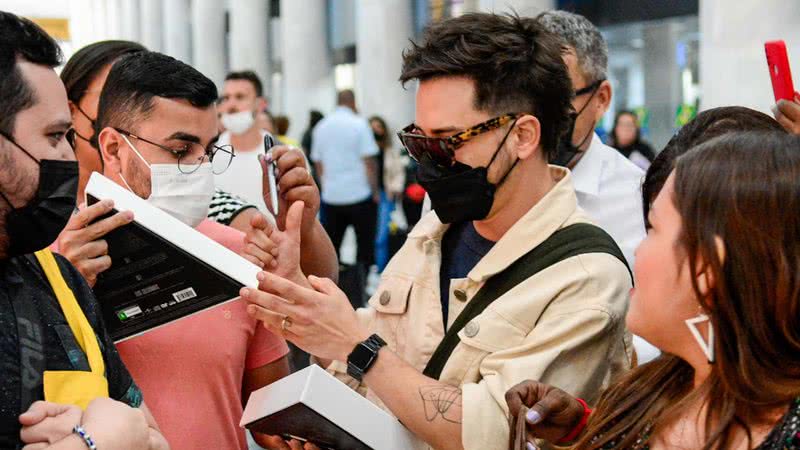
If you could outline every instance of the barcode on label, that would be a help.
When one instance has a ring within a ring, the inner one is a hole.
[[[179,303],[197,297],[197,295],[193,288],[190,287],[177,292],[172,294],[173,298]]]

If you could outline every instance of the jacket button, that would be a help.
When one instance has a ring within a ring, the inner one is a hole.
[[[465,326],[464,331],[466,336],[470,338],[471,338],[475,337],[478,333],[480,329],[480,325],[477,322],[471,321]]]
[[[454,295],[457,300],[462,301],[462,302],[467,300],[467,296],[466,292],[460,289],[458,289],[454,291]]]
[[[379,300],[380,304],[385,306],[389,303],[391,299],[391,295],[389,291],[383,291],[380,296]]]

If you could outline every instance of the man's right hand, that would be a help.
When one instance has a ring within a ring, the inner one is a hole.
[[[97,398],[90,403],[83,415],[82,426],[97,444],[98,449],[114,449],[143,450],[150,448],[150,429],[145,415],[141,409],[131,407],[126,404],[107,398]]]
[[[113,210],[114,203],[110,200],[104,200],[88,207],[81,205],[80,211],[72,216],[58,238],[59,253],[71,262],[83,276],[89,285],[93,287],[99,274],[110,268],[112,262],[108,254],[108,243],[102,238],[113,230],[131,222],[133,218],[133,213],[129,211],[119,212],[110,217],[95,222],[96,219],[109,213]]]
[[[528,442],[533,443],[535,439],[542,439],[555,444],[570,433],[582,419],[584,411],[583,405],[575,398],[560,389],[541,383],[529,380],[512,387],[505,395],[512,424],[511,430],[515,429],[515,422],[520,410],[524,407],[530,408],[526,415]]]

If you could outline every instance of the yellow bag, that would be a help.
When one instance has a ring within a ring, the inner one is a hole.
[[[108,384],[104,375],[105,371],[104,362],[95,333],[83,312],[78,304],[72,291],[67,285],[50,250],[46,249],[34,253],[38,260],[54,292],[75,339],[86,355],[91,371],[45,371],[43,377],[45,400],[51,402],[76,405],[85,410],[89,403],[96,398],[103,397],[108,397]]]

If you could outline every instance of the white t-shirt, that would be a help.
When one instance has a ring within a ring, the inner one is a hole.
[[[347,107],[340,106],[316,125],[313,131],[313,140],[311,152],[311,160],[322,164],[323,169],[321,184],[323,202],[333,205],[346,205],[358,203],[370,198],[371,191],[363,158],[377,155],[379,150],[372,131],[367,120],[360,117]]]
[[[214,174],[216,187],[224,191],[238,196],[255,206],[268,217],[273,217],[263,198],[263,173],[257,156],[264,154],[263,144],[253,149],[246,149],[234,148],[235,155],[226,171],[220,174]],[[226,131],[220,136],[217,145],[230,145],[230,133]],[[266,133],[262,131],[262,138]]]

